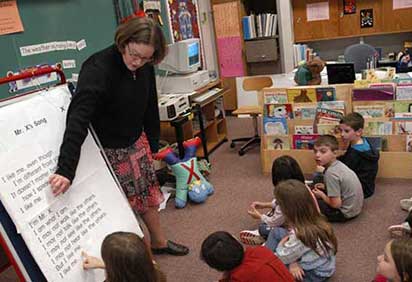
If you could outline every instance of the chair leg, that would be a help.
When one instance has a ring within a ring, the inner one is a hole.
[[[243,145],[242,146],[238,152],[239,155],[242,156],[245,154],[245,150],[249,147],[254,144],[260,144],[261,140],[259,136],[255,136]]]

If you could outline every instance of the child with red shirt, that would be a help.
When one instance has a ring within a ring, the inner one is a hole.
[[[217,270],[225,272],[220,282],[250,282],[254,281],[265,282],[293,282],[294,280],[285,265],[274,255],[272,251],[265,247],[261,246],[255,247],[251,247],[244,249],[240,242],[228,232],[219,231],[209,235],[203,242],[201,248],[201,258],[211,267]]]

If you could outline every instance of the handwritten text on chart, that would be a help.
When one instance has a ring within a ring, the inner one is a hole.
[[[95,195],[91,194],[81,203],[74,207],[69,208],[64,206],[54,212],[50,208],[37,216],[29,223],[29,227],[33,235],[37,238],[38,242],[47,254],[49,260],[58,273],[61,278],[68,274],[76,265],[80,263],[81,251],[80,243],[85,236],[88,236],[91,231],[97,227],[106,216],[106,214],[99,205]]]
[[[23,206],[20,210],[23,214],[27,212],[37,204],[43,201],[43,197],[39,195],[45,188],[49,186],[48,179],[49,175],[56,170],[57,157],[52,158],[52,151],[48,151],[47,153],[37,156],[29,162],[13,171],[0,176],[1,182],[4,183],[11,183],[17,188],[10,192],[11,199],[18,199],[25,204]]]

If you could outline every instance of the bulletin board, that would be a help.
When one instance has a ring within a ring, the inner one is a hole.
[[[68,69],[63,69],[68,79],[72,78],[72,73],[77,74],[79,73],[82,62],[95,52],[104,48],[113,43],[113,39],[116,26],[116,22],[113,1],[91,0],[43,0],[39,1],[27,0],[18,0],[17,2],[20,15],[24,28],[24,32],[5,35],[0,35],[0,50],[2,51],[0,63],[0,77],[6,76],[7,71],[17,71],[32,66],[44,64],[53,64],[67,60],[75,60],[76,67]],[[52,42],[74,41],[78,42],[85,39],[86,47],[80,50],[74,49],[59,50],[38,54],[26,56],[21,56],[20,47]],[[8,94],[8,86],[2,85],[0,88],[0,99],[11,95]]]

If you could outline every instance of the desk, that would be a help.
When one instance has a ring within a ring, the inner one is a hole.
[[[221,144],[227,140],[227,128],[223,100],[223,95],[229,90],[225,89],[222,89],[212,95],[207,95],[207,99],[201,99],[202,95],[206,94],[211,89],[215,87],[223,88],[222,87],[221,81],[210,83],[205,87],[196,91],[195,98],[192,99],[192,111],[190,114],[178,117],[171,121],[161,121],[161,138],[171,143],[176,142],[178,143],[179,153],[180,157],[184,155],[183,141],[193,138],[197,136],[201,138],[202,142],[202,146],[197,149],[197,157],[208,159],[209,154]],[[219,115],[214,115],[217,113],[216,109],[219,110]]]

